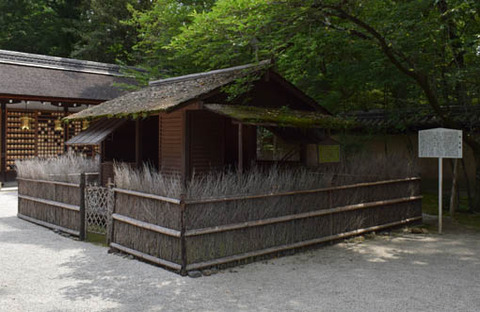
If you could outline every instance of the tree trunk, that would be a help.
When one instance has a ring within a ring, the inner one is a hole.
[[[475,161],[476,168],[475,171],[475,179],[474,192],[473,207],[473,211],[476,212],[480,212],[480,148],[472,148]]]
[[[455,213],[455,209],[457,205],[457,193],[458,189],[457,185],[458,175],[459,159],[455,159],[454,161],[452,179],[452,185],[450,197],[450,216],[453,217]]]
[[[434,84],[428,72],[419,71],[412,60],[405,58],[401,50],[396,50],[394,46],[380,33],[373,27],[359,18],[350,14],[348,10],[344,10],[343,5],[348,2],[341,2],[336,5],[331,5],[318,1],[313,4],[311,8],[322,10],[327,16],[333,16],[352,23],[359,27],[359,30],[350,30],[349,33],[361,38],[371,40],[379,46],[380,50],[387,58],[400,72],[414,80],[419,88],[421,88],[430,106],[444,127],[459,129],[465,128],[449,116],[442,107],[441,103],[438,98]],[[480,142],[473,138],[474,137],[467,133],[464,137],[465,142],[471,147],[473,152],[476,166],[476,171],[474,191],[473,210],[480,213]],[[454,65],[459,69],[463,69],[465,67],[463,51],[456,41],[451,47],[454,53],[453,58]],[[470,102],[464,91],[467,89],[458,80],[455,85],[456,87],[457,102],[461,102],[464,106]],[[451,20],[446,20],[445,23],[449,27],[448,36],[449,41],[455,41],[458,37],[455,26]],[[441,12],[446,12],[448,9],[447,1],[441,0],[436,3]],[[362,33],[363,30],[366,34]]]
[[[463,157],[462,160],[461,158],[463,172],[466,184],[467,194],[468,200],[469,212],[473,212],[473,201],[471,193],[470,181],[466,167],[465,162]]]

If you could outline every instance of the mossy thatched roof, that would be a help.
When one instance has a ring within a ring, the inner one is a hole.
[[[277,126],[284,127],[305,128],[342,129],[353,127],[353,122],[347,119],[327,115],[322,112],[300,111],[287,108],[268,108],[248,106],[210,104],[206,104],[205,108],[216,113],[224,115],[236,120],[244,124],[260,125],[265,126]]]
[[[198,99],[238,79],[265,69],[269,62],[265,61],[258,64],[253,64],[206,72],[165,79],[151,82],[149,86],[138,91],[132,92],[69,116],[65,119],[78,119],[108,117],[120,117],[140,115],[154,112],[169,111],[190,100]]]

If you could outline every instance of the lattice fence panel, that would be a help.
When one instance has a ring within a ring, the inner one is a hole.
[[[113,209],[113,191],[111,187],[106,187],[95,185],[88,185],[85,189],[85,209],[86,226],[87,232],[100,234],[103,235],[107,235],[111,224],[111,217]]]

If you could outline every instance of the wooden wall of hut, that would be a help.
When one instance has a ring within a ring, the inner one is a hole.
[[[182,154],[184,147],[184,111],[180,110],[170,113],[161,113],[159,117],[159,166],[164,173],[180,173],[182,170]]]
[[[188,127],[187,133],[188,139],[188,162],[189,174],[195,173],[199,174],[217,170],[222,170],[227,167],[234,168],[238,165],[238,124],[234,124],[230,118],[226,118],[217,114],[204,110],[188,111],[188,117],[187,121]],[[243,126],[243,155],[244,169],[256,159],[256,126]]]
[[[205,100],[205,103],[211,103],[215,104],[220,103],[231,103],[237,105],[246,105],[258,107],[269,107],[274,108],[287,107],[291,109],[314,111],[312,104],[307,102],[308,100],[304,99],[300,92],[296,92],[290,88],[285,88],[279,80],[281,77],[277,79],[261,80],[256,82],[253,86],[251,90],[231,101],[228,99],[229,95],[225,93],[220,93]]]
[[[271,80],[267,81],[262,80],[256,83],[249,96],[249,105],[257,107],[271,107],[273,108],[288,107],[292,109],[307,110],[314,110],[299,99],[290,90],[283,87],[279,84]]]

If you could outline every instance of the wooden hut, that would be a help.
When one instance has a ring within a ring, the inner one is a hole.
[[[37,156],[53,156],[63,153],[65,141],[79,133],[87,125],[76,121],[67,125],[60,124],[60,119],[70,114],[119,96],[124,93],[114,84],[128,81],[121,75],[119,66],[108,64],[10,51],[0,50],[0,142],[1,159],[0,164],[0,181],[12,181],[15,177],[14,162],[18,159],[24,159]]]
[[[165,173],[178,173],[184,178],[188,178],[193,172],[198,173],[229,167],[235,167],[242,171],[257,159],[257,126],[265,127],[293,147],[289,154],[297,154],[296,161],[304,164],[315,163],[317,154],[309,152],[309,146],[325,139],[326,134],[317,128],[331,127],[340,122],[314,101],[270,68],[267,62],[258,64],[241,66],[155,81],[151,82],[148,87],[119,97],[65,118],[70,120],[99,119],[92,127],[67,142],[71,147],[92,144],[101,144],[104,179],[111,174],[111,162],[115,160],[129,162],[138,165],[149,162]],[[224,90],[232,85],[244,91],[232,100],[230,94]],[[249,82],[238,86],[239,79]]]
[[[103,182],[112,174],[111,161],[118,160],[138,166],[148,161],[165,173],[179,173],[185,182],[192,175],[231,167],[246,171],[251,163],[261,161],[259,138],[263,135],[261,129],[266,129],[290,146],[276,160],[291,160],[300,165],[316,165],[322,156],[327,159],[325,151],[320,153],[322,147],[338,156],[339,150],[331,147],[337,143],[328,137],[328,129],[337,129],[348,125],[346,121],[332,116],[314,101],[273,71],[267,62],[154,81],[146,88],[127,94],[67,117],[68,120],[99,119],[90,128],[68,141],[67,145],[101,144]],[[114,195],[109,240],[110,247],[179,272],[184,275],[189,271],[230,264],[306,247],[421,220],[421,207],[418,178],[408,177],[400,179],[343,185],[294,191],[278,191],[275,186],[261,194],[247,194],[240,190],[238,194],[219,194],[205,197],[188,194],[188,188],[174,190],[177,195],[159,194],[118,185],[113,190]],[[241,91],[233,98],[231,89]],[[239,81],[248,83],[239,85]]]

